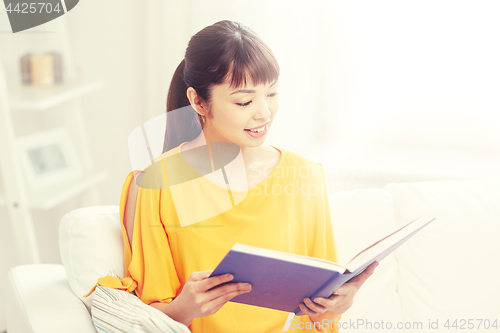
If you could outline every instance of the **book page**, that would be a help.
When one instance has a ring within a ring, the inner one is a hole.
[[[363,250],[350,260],[348,264],[345,265],[351,273],[368,262],[377,258],[379,261],[392,252],[403,243],[410,238],[420,230],[434,220],[436,219],[427,215],[426,215],[424,215],[410,222],[371,245]]]
[[[269,249],[261,248],[239,243],[238,243],[233,246],[232,250],[245,253],[271,258],[302,264],[310,266],[323,268],[328,269],[342,273],[346,271],[346,267],[334,262],[328,260],[307,256],[278,251]]]

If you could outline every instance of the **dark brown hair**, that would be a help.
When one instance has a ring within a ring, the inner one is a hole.
[[[235,88],[247,85],[247,75],[255,85],[265,84],[278,79],[279,75],[279,66],[272,52],[253,31],[241,24],[233,21],[223,20],[203,29],[191,37],[185,53],[185,57],[178,66],[173,76],[168,93],[167,102],[167,127],[164,145],[164,152],[178,146],[181,142],[193,140],[201,133],[201,118],[192,107],[185,108],[180,112],[169,112],[191,105],[187,96],[187,88],[192,86],[202,101],[210,106],[211,101],[211,89],[213,85],[221,84],[230,79],[230,87]]]

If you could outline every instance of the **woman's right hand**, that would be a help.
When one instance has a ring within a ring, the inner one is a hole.
[[[214,314],[227,302],[236,296],[251,291],[251,284],[242,282],[234,283],[226,283],[233,279],[232,275],[228,274],[209,277],[213,270],[209,271],[203,271],[193,272],[184,285],[180,294],[172,301],[167,306],[160,309],[173,319],[189,326],[193,319]],[[153,303],[152,306],[157,307],[161,303]]]

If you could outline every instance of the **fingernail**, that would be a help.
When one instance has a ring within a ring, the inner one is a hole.
[[[233,275],[231,274],[226,274],[225,277],[226,280],[232,280],[233,279]]]

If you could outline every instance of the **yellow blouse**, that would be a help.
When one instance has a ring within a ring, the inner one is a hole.
[[[198,172],[179,154],[183,144],[163,154],[159,164],[166,186],[145,188],[141,185],[138,191],[131,250],[123,222],[124,211],[130,184],[134,179],[132,171],[128,176],[123,187],[120,206],[124,242],[126,277],[118,283],[108,277],[99,279],[98,284],[114,288],[126,289],[130,292],[134,290],[139,298],[147,304],[154,302],[171,302],[181,291],[190,274],[197,271],[213,270],[235,243],[239,243],[330,260],[337,263],[337,249],[332,228],[329,204],[323,166],[290,151],[273,147],[281,152],[281,157],[276,167],[266,179],[246,192],[229,190],[214,183],[206,177],[182,177],[182,183],[172,171],[170,156],[176,158],[175,166],[194,176]],[[288,316],[287,312],[231,302],[227,302],[216,314],[194,319],[189,327],[192,332],[253,332],[280,332]],[[321,316],[322,329],[317,323],[315,329],[309,316],[295,316],[290,327],[291,332],[339,332],[332,326],[340,319],[333,320],[326,313]],[[206,217],[199,214],[201,206],[203,211],[215,205],[220,205]]]

